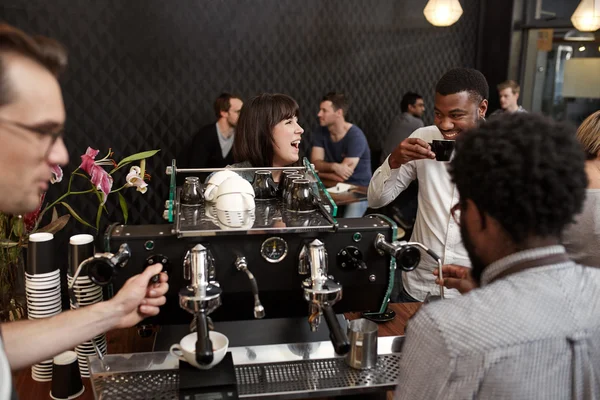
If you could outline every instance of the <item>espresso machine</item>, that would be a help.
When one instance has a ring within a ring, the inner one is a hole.
[[[160,261],[169,277],[170,288],[159,315],[145,320],[143,324],[160,325],[154,349],[143,364],[153,371],[163,368],[176,377],[176,365],[165,353],[169,346],[193,331],[197,331],[196,359],[199,364],[209,364],[214,357],[208,331],[215,330],[227,336],[234,363],[239,397],[301,398],[300,392],[305,396],[350,393],[352,388],[360,388],[360,393],[381,388],[388,390],[394,386],[398,354],[388,360],[393,366],[382,365],[378,372],[346,371],[354,376],[346,383],[345,389],[321,387],[314,382],[315,367],[302,366],[312,376],[310,385],[297,370],[289,376],[293,382],[265,385],[269,369],[298,362],[334,362],[337,368],[343,368],[339,362],[350,349],[344,312],[360,312],[375,319],[385,314],[397,268],[413,270],[420,262],[420,253],[413,244],[397,241],[395,223],[385,216],[377,215],[348,219],[336,218],[337,208],[306,158],[302,167],[294,167],[311,182],[314,199],[314,211],[298,213],[288,209],[280,199],[257,200],[250,216],[219,215],[206,200],[192,206],[181,204],[181,188],[176,186],[176,173],[210,172],[203,169],[177,170],[175,161],[169,169],[172,191],[164,214],[173,224],[149,225],[113,225],[103,234],[104,254],[118,253],[126,244],[129,254],[128,263],[110,276],[109,292],[116,293],[131,276],[141,272],[147,266]],[[97,364],[94,386],[95,393],[124,380],[109,379],[109,375],[122,370],[117,365],[122,356],[107,355],[101,364]],[[388,381],[379,385],[373,382],[388,373]],[[134,398],[120,393],[121,398]]]

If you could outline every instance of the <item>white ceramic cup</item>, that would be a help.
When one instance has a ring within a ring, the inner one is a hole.
[[[242,179],[238,174],[232,171],[227,170],[223,170],[215,173],[211,175],[206,185],[204,196],[205,200],[212,201],[216,199],[217,194],[219,186],[223,182],[227,179],[232,177],[236,177]]]
[[[185,361],[197,368],[202,369],[210,369],[222,361],[227,351],[229,343],[228,338],[224,335],[218,332],[210,331],[209,336],[212,342],[213,348],[213,361],[207,365],[201,365],[197,363],[195,350],[197,338],[197,333],[195,332],[187,335],[177,344],[172,345],[170,349],[170,353],[181,361]]]

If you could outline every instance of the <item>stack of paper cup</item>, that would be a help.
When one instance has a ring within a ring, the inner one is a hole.
[[[95,285],[91,280],[85,267],[81,270],[75,282],[73,282],[73,278],[80,263],[94,255],[93,235],[81,234],[70,237],[68,258],[69,260],[69,268],[67,274],[67,282],[69,286],[73,285],[73,293],[77,301],[79,307],[84,307],[103,301],[103,296],[102,287]],[[83,377],[89,377],[89,370],[87,357],[96,354],[92,341],[90,340],[79,345],[75,348],[78,357],[80,372]],[[101,334],[94,339],[99,349],[103,354],[107,354],[107,346],[105,334]],[[70,305],[71,309],[77,308],[70,298]]]
[[[54,264],[54,248],[53,235],[49,233],[35,233],[30,235],[27,253],[27,263],[25,275],[26,300],[29,319],[36,319],[47,318],[58,314],[62,311],[61,296],[60,271]],[[37,381],[52,381],[52,359],[41,362],[32,366],[32,378]]]

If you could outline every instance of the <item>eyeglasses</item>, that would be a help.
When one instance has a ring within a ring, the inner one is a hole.
[[[54,132],[47,130],[31,127],[21,123],[4,119],[0,119],[0,123],[12,126],[32,133],[37,136],[40,141],[49,140],[49,144],[45,154],[47,155],[50,150],[59,138],[62,138],[64,135],[64,128],[59,129],[59,130]]]
[[[450,212],[452,216],[452,217],[456,223],[456,224],[460,226],[460,213],[461,207],[460,203],[456,203],[451,209]]]

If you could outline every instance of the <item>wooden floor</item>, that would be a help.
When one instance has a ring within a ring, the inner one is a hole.
[[[154,338],[153,334],[149,337],[143,338],[138,335],[136,327],[128,329],[116,330],[107,333],[108,349],[109,354],[113,354],[152,351],[152,346]],[[13,374],[14,385],[18,393],[20,400],[33,400],[52,399],[49,395],[51,388],[51,382],[42,383],[34,381],[31,377],[31,372],[29,368]],[[421,303],[404,303],[402,304],[391,304],[390,307],[396,312],[397,316],[393,321],[379,325],[379,336],[395,336],[404,335],[404,331],[406,323],[411,316],[419,309]],[[85,393],[76,399],[80,400],[90,400],[94,398],[90,380],[84,378],[83,381],[85,388]],[[346,313],[346,318],[351,319],[360,318],[360,313]],[[387,400],[393,399],[393,392],[387,392]]]

